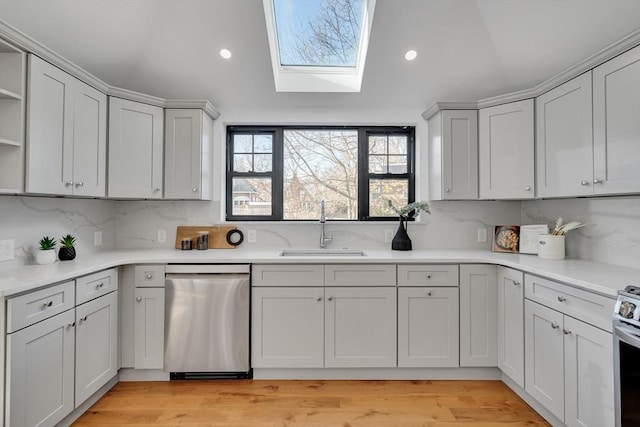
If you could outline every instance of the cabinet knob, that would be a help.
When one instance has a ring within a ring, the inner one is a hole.
[[[67,181],[69,182],[65,182],[65,186],[68,187],[70,187],[74,185],[74,182],[72,181]]]
[[[192,192],[194,192],[194,193],[198,191],[198,188],[194,187],[192,188]]]
[[[554,329],[558,329],[559,327],[560,326],[556,323],[555,322],[551,323],[551,328]]]
[[[585,180],[582,180],[581,182],[581,186],[588,186],[590,184],[589,181]]]
[[[557,299],[560,302],[565,302],[566,300],[566,298],[562,296],[558,296]]]
[[[604,182],[603,180],[596,178],[593,179],[593,184],[603,184]]]
[[[432,291],[428,291],[427,294],[427,296],[432,296]]]
[[[426,277],[427,279],[431,279],[431,277],[432,277],[430,273],[427,273]]]
[[[446,188],[445,191],[446,193],[450,193],[451,189],[450,188]]]
[[[136,300],[137,302],[141,302],[142,300],[143,299],[139,296],[135,298],[137,299]]]
[[[531,187],[530,186],[526,186],[525,189],[526,192],[531,191]]]
[[[49,301],[44,302],[43,306],[46,308],[47,307],[51,307],[53,305],[53,301],[49,300]]]
[[[154,188],[153,191],[154,193],[158,193],[160,190],[160,188]]]
[[[84,184],[83,181],[78,181],[80,182],[76,182],[75,185],[77,187],[83,187]]]
[[[316,301],[320,302],[321,300],[322,302],[322,297],[318,296],[317,298],[316,296]]]
[[[570,335],[572,332],[569,330],[565,328],[563,328],[563,333],[566,335]]]
[[[519,286],[520,284],[520,282],[518,281],[513,280],[512,282],[514,286]]]
[[[327,299],[328,301],[332,301],[333,300],[333,296],[329,296]]]
[[[85,321],[87,321],[88,316],[86,314],[85,316],[80,319],[80,320]]]
[[[71,328],[74,327],[75,327],[75,321],[70,323],[67,325],[67,326]]]
[[[149,280],[151,280],[153,278],[153,274],[151,273],[147,273],[146,275],[146,279]]]
[[[102,288],[104,285],[104,284],[105,283],[101,282],[95,287],[98,289]]]

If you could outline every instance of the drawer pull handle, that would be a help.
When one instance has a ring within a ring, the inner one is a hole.
[[[143,301],[141,300],[143,299],[139,296],[140,297],[136,297],[136,301],[139,302]]]
[[[101,282],[95,287],[98,289],[102,288],[104,285],[104,284],[105,283]]]
[[[566,298],[562,296],[558,296],[557,299],[560,302],[565,302],[566,300]]]
[[[566,335],[570,335],[572,333],[571,330],[569,330],[565,328],[563,328],[563,333]]]
[[[554,329],[558,329],[559,327],[560,326],[556,323],[555,322],[551,323],[551,328]]]
[[[153,278],[153,274],[151,273],[147,273],[146,275],[146,279],[149,280],[151,280]]]
[[[53,301],[50,300],[45,302],[44,303],[43,305],[45,308],[50,307],[53,305]]]
[[[318,296],[317,298],[316,296],[316,301],[320,302],[321,300],[322,302],[322,297]]]

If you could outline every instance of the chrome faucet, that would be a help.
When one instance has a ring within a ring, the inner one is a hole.
[[[326,221],[325,212],[325,202],[324,198],[322,198],[320,203],[321,207],[320,218],[320,227],[321,225],[320,234],[320,248],[325,248],[326,244],[327,243],[331,241],[332,241],[332,236],[326,237],[325,236],[325,225]]]

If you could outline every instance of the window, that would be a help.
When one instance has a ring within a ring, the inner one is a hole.
[[[388,206],[389,199],[398,207],[414,201],[415,178],[414,173],[415,129],[411,127],[258,127],[233,126],[227,128],[227,220],[318,220],[320,216],[320,199],[326,199],[325,216],[332,220],[368,220],[397,219],[397,215]]]

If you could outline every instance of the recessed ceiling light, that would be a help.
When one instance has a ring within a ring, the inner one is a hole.
[[[407,61],[411,61],[415,59],[417,56],[417,51],[415,50],[410,50],[405,53],[405,58]]]
[[[220,50],[220,54],[224,59],[228,59],[231,58],[232,54],[231,51],[225,48],[224,48]]]

